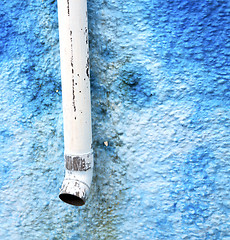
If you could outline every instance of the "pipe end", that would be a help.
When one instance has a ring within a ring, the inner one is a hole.
[[[73,179],[64,179],[61,190],[59,196],[60,199],[66,203],[76,206],[82,206],[85,204],[89,191],[89,187],[85,184],[77,180]]]
[[[62,201],[71,205],[78,206],[83,206],[85,203],[85,201],[77,196],[70,194],[65,193],[61,193],[60,192],[59,197]]]

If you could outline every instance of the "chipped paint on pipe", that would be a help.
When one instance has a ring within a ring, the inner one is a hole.
[[[92,179],[93,169],[92,132],[91,125],[91,109],[90,90],[89,67],[88,27],[87,10],[87,0],[58,0],[59,37],[60,47],[61,68],[62,88],[63,113],[64,123],[65,166],[66,170],[59,198],[67,203],[78,206],[84,205],[88,196]]]

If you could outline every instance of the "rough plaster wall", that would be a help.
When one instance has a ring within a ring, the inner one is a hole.
[[[178,0],[138,0],[134,1],[108,0],[88,0],[90,40],[93,132],[95,157],[95,169],[90,198],[84,207],[77,208],[61,202],[57,197],[64,175],[62,115],[58,35],[57,8],[56,1],[48,0],[4,1],[0,1],[0,60],[1,64],[0,125],[1,154],[0,183],[0,239],[112,239],[171,239],[217,239],[230,240],[230,234],[230,186],[229,145],[230,115],[229,111],[230,95],[229,91],[230,23],[230,6],[227,0],[182,1]],[[103,143],[108,140],[108,147]]]

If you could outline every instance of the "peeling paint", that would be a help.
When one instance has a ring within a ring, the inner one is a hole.
[[[86,171],[90,169],[91,167],[91,163],[89,160],[87,163],[87,159],[77,156],[73,156],[65,155],[65,157],[66,169],[70,170],[79,171]]]

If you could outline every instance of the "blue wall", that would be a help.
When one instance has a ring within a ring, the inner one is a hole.
[[[132,0],[128,1],[116,0],[88,0],[90,40],[92,107],[93,133],[95,157],[95,169],[90,198],[85,206],[78,208],[66,204],[57,199],[64,175],[63,138],[57,9],[57,3],[53,0],[14,0],[10,1],[2,0],[0,4],[0,61],[1,65],[0,106],[0,154],[0,239],[29,239],[108,240],[128,239],[143,240],[165,240],[230,239],[230,166],[229,162],[230,154],[230,90],[230,3],[226,0]]]

